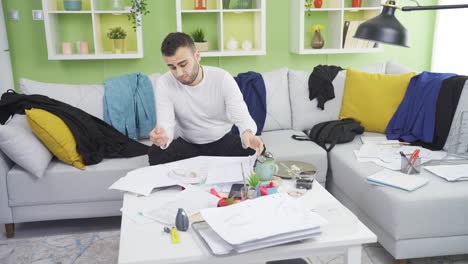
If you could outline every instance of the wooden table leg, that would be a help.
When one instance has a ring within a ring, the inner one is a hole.
[[[14,237],[15,229],[14,223],[9,223],[11,224],[5,224],[5,226],[6,234],[7,238],[12,238]]]

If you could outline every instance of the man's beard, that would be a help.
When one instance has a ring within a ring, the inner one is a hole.
[[[194,73],[189,76],[190,77],[188,81],[180,80],[179,80],[182,84],[187,85],[191,85],[196,79],[199,73],[200,69],[200,65],[197,63],[192,70],[192,73]]]

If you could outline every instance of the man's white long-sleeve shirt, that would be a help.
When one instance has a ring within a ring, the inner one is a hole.
[[[177,80],[170,71],[161,76],[157,84],[156,91],[156,100],[157,122],[158,126],[164,128],[169,139],[168,144],[162,148],[167,148],[174,138],[174,132],[177,124],[177,134],[188,142],[196,144],[204,144],[213,142],[221,138],[231,130],[233,123],[237,126],[241,135],[245,130],[250,129],[254,134],[257,129],[256,124],[249,113],[241,92],[233,77],[223,69],[207,66],[203,66],[203,78],[201,82],[195,86],[184,85]]]

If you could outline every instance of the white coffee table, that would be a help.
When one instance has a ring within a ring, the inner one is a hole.
[[[307,194],[300,198],[308,207],[313,209],[328,220],[329,224],[322,228],[322,234],[314,238],[298,243],[282,245],[226,257],[217,257],[210,254],[208,250],[191,228],[186,232],[179,232],[180,243],[172,245],[169,234],[163,233],[163,225],[158,223],[138,224],[128,217],[128,211],[123,212],[121,227],[119,257],[119,263],[124,264],[163,263],[201,263],[205,264],[212,263],[263,263],[267,261],[319,255],[345,254],[345,263],[361,263],[361,256],[362,244],[377,242],[377,237],[346,208],[341,204],[319,184],[315,182],[313,188]],[[132,194],[125,194],[123,209],[136,211],[140,208],[148,208],[149,199],[145,197],[138,197]],[[151,195],[163,199],[181,190],[175,188],[157,192]],[[153,199],[152,206],[156,206]]]

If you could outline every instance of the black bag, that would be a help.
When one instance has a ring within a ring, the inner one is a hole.
[[[332,150],[335,145],[339,143],[344,143],[352,141],[357,134],[362,134],[364,131],[364,127],[361,126],[360,123],[350,118],[345,118],[347,119],[329,121],[323,122],[316,125],[310,130],[305,130],[304,133],[308,136],[293,135],[292,138],[296,140],[308,140],[312,141],[316,143],[323,148],[328,152]],[[331,144],[327,149],[326,143]]]

